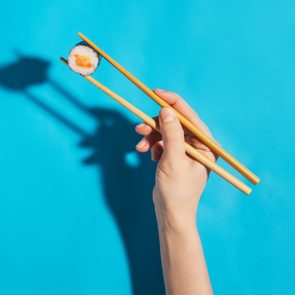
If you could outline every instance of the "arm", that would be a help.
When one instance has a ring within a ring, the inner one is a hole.
[[[152,154],[152,159],[158,161],[156,176],[156,182],[153,193],[153,199],[155,207],[160,240],[161,255],[167,295],[204,295],[212,294],[212,290],[201,243],[196,226],[196,215],[200,198],[208,178],[208,172],[206,168],[186,155],[184,148],[184,139],[195,147],[207,154],[211,159],[215,160],[214,154],[187,131],[183,129],[174,112],[168,108],[164,108],[160,111],[159,120],[161,136],[154,131],[147,125],[141,124],[136,127],[136,131],[144,136],[136,147],[137,151],[144,152],[151,150]],[[209,130],[183,99],[176,94],[164,91],[156,90],[156,93],[200,128],[204,132],[211,136]]]
[[[199,236],[194,226],[189,227],[191,228],[169,229],[159,229],[162,262],[164,274],[166,290],[168,295],[187,294],[185,295],[212,294],[210,283]]]

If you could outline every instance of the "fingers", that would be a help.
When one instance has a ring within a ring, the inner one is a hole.
[[[175,113],[172,109],[168,108],[162,108],[160,112],[159,120],[160,124],[160,128],[164,147],[163,156],[172,161],[177,158],[181,157],[185,155],[184,138],[184,133],[181,125]]]
[[[152,127],[148,125],[145,123],[141,123],[135,127],[136,132],[141,135],[145,135],[144,136],[148,135],[153,131]]]
[[[163,152],[163,143],[162,139],[161,134],[153,129],[148,125],[144,123],[141,123],[135,127],[136,132],[141,135],[145,136],[140,140],[136,146],[136,150],[139,152],[144,153],[149,151],[150,149],[151,153],[151,159],[154,161],[159,161]]]
[[[207,147],[202,144],[191,132],[184,127],[184,131],[176,116],[176,121],[172,120],[175,123],[167,124],[167,126],[171,126],[171,128],[165,127],[164,121],[160,119],[161,132],[163,136],[166,135],[166,142],[165,146],[169,146],[165,150],[166,154],[173,153],[173,149],[177,150],[179,148],[180,153],[182,153],[184,147],[177,145],[177,139],[174,148],[168,143],[174,140],[173,138],[182,135],[182,139],[180,143],[184,141],[183,136],[183,131],[185,134],[186,140],[190,143],[196,148],[207,151],[211,151]],[[154,92],[164,100],[176,110],[183,115],[199,128],[202,132],[213,138],[208,128],[202,121],[192,108],[177,94],[172,92],[164,91],[166,90],[155,89]],[[153,159],[158,160],[162,154],[163,148],[162,149],[158,147],[158,143],[162,140],[160,133],[154,130],[149,125],[142,123],[134,127],[137,133],[144,136],[136,146],[136,150],[143,153],[151,150]],[[165,113],[169,112],[169,108],[163,108],[159,116],[163,119],[165,117]],[[176,133],[171,131],[171,137],[169,129],[173,130],[173,129],[178,130]],[[158,117],[153,119],[158,120]]]
[[[184,142],[184,134],[183,129],[174,111],[169,108],[163,108],[160,112],[160,126],[161,134],[153,129],[145,123],[138,124],[135,128],[136,132],[144,136],[136,146],[136,150],[140,152],[146,152],[151,148],[152,156],[152,160],[159,160],[163,152],[163,144],[165,148],[164,151],[167,156],[171,158],[173,157],[177,157],[181,155],[185,155]],[[163,142],[159,142],[162,140],[163,138]]]
[[[164,100],[176,110],[188,119],[194,124],[203,132],[209,136],[212,137],[211,133],[208,128],[193,109],[189,106],[187,102],[183,99],[176,93],[163,90],[159,89],[155,89],[154,92],[160,97]]]
[[[143,153],[147,152],[150,148],[150,145],[146,137],[144,137],[137,143],[136,147],[135,147],[138,152],[142,152]]]
[[[153,129],[148,125],[144,123],[141,123],[135,127],[136,132],[139,134],[144,136],[138,143],[136,146],[136,150],[143,153],[149,151],[150,148],[156,143],[161,140],[161,134]]]

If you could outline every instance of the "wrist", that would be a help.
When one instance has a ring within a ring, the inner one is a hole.
[[[196,218],[195,214],[191,213],[192,214],[182,214],[181,210],[176,210],[179,212],[169,211],[155,206],[156,216],[157,220],[158,228],[160,232],[173,232],[178,233],[195,232],[197,231],[196,222]]]

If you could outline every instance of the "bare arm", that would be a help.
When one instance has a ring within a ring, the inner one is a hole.
[[[184,294],[188,295],[207,294],[212,294],[212,292],[202,248],[198,233],[195,228],[185,228],[177,230],[173,229],[159,229],[162,262],[167,294],[172,295]]]
[[[144,136],[137,146],[137,150],[141,152],[152,151],[152,159],[158,161],[156,176],[156,182],[153,193],[153,199],[155,206],[159,232],[162,263],[164,275],[166,291],[168,295],[207,295],[212,294],[212,290],[200,239],[196,226],[196,217],[199,200],[208,178],[208,172],[204,166],[188,157],[185,153],[184,146],[184,139],[203,152],[214,161],[215,155],[187,131],[183,129],[174,112],[167,108],[163,108],[160,113],[159,118],[161,137],[147,125],[141,124],[136,127],[137,132]],[[209,130],[196,114],[181,97],[174,93],[156,90],[156,93],[193,122],[204,132],[211,136]]]

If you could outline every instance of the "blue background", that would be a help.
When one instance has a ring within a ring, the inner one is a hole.
[[[158,87],[179,92],[198,112],[224,147],[260,176],[262,181],[248,198],[217,176],[212,175],[200,206],[198,221],[213,286],[216,294],[294,294],[294,228],[295,224],[294,173],[295,25],[295,3],[289,0],[271,1],[267,0],[215,1],[211,0],[161,1],[156,0],[142,1],[65,1],[49,0],[43,1],[17,1],[1,2],[0,110],[0,295],[23,294],[163,294],[156,226],[153,213],[151,194],[154,179],[153,172],[155,167],[148,156],[136,155],[134,146],[139,138],[132,129],[138,120],[79,76],[74,74],[58,61],[60,55],[66,56],[72,45],[79,41],[76,33],[81,30],[151,88]],[[157,114],[159,108],[104,61],[95,77],[153,116]]]

